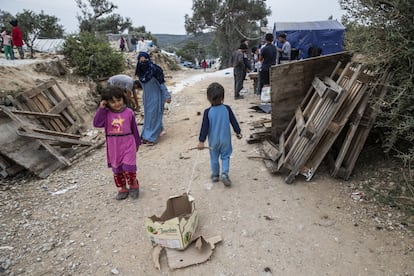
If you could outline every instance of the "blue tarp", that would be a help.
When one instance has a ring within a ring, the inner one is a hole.
[[[326,20],[324,21],[302,22],[278,22],[274,23],[273,34],[276,40],[280,33],[284,33],[287,35],[287,39],[290,43],[292,47],[300,50],[300,58],[309,58],[308,51],[310,47],[317,47],[322,49],[322,55],[330,54],[343,51],[344,49],[344,39],[345,27],[339,22],[335,20]]]

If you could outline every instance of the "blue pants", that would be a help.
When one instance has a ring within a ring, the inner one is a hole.
[[[214,176],[219,176],[220,174],[220,169],[219,158],[221,158],[222,164],[222,174],[224,174],[228,175],[229,171],[230,161],[230,157],[232,152],[232,148],[231,145],[229,146],[216,146],[211,149],[210,150],[210,160],[212,172],[213,177]]]

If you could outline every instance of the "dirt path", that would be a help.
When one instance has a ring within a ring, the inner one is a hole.
[[[105,148],[101,148],[66,170],[57,172],[45,180],[33,180],[4,188],[0,193],[1,222],[0,263],[4,274],[17,275],[279,275],[414,275],[414,241],[412,233],[398,229],[392,222],[387,228],[378,227],[378,218],[377,213],[386,212],[390,220],[400,214],[383,208],[376,209],[350,199],[349,192],[357,183],[343,183],[322,173],[316,175],[312,182],[297,181],[292,185],[285,184],[282,177],[269,174],[261,161],[247,158],[258,155],[257,145],[251,145],[234,137],[230,173],[234,186],[226,189],[222,183],[212,185],[209,180],[210,172],[208,151],[188,150],[196,146],[201,119],[197,114],[209,106],[205,96],[206,87],[213,81],[222,82],[227,92],[225,102],[231,105],[240,123],[245,138],[251,131],[250,123],[267,117],[248,108],[256,99],[250,92],[244,100],[234,101],[232,95],[233,77],[225,72],[220,73],[205,73],[205,78],[197,83],[184,86],[181,92],[173,95],[173,103],[165,119],[166,134],[155,147],[141,146],[138,155],[138,175],[141,186],[140,200],[129,199],[119,202],[113,199],[115,192],[111,172],[105,165]],[[165,258],[161,259],[162,271],[157,271],[152,261],[151,248],[144,225],[144,217],[162,213],[168,196],[184,193],[189,184],[200,214],[199,229],[206,236],[222,235],[223,240],[216,248],[212,258],[204,264],[174,271],[168,269]]]

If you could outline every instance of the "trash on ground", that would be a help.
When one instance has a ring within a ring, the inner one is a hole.
[[[167,256],[168,262],[168,266],[172,269],[182,268],[202,263],[210,259],[216,244],[222,241],[222,238],[219,236],[215,236],[207,239],[202,236],[198,236],[196,239],[192,240],[191,244],[184,250],[176,250],[168,248],[165,249]],[[153,260],[156,268],[160,270],[161,268],[159,261],[159,258],[162,253],[164,248],[158,244],[153,251]]]
[[[364,193],[362,192],[356,191],[358,192],[354,192],[351,194],[351,198],[355,201],[363,201],[365,196],[364,197]]]
[[[170,197],[167,201],[167,207],[160,217],[154,215],[145,219],[145,226],[151,242],[154,245],[158,244],[164,247],[183,250],[189,245],[196,230],[198,222],[198,213],[195,207],[195,203],[193,197],[185,193],[186,194]]]

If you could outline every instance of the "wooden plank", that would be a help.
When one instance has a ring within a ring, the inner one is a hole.
[[[51,135],[43,134],[41,133],[27,132],[20,130],[16,130],[17,135],[33,138],[44,140],[56,141],[64,143],[72,144],[77,145],[84,145],[88,146],[93,145],[89,142],[88,142],[80,140],[68,138]]]
[[[58,88],[60,92],[69,102],[71,107],[73,107],[74,111],[74,114],[75,112],[76,116],[74,116],[70,113],[72,113],[69,109],[68,111],[68,115],[72,115],[73,118],[76,118],[76,121],[80,121],[78,122],[83,123],[84,121],[82,117],[79,113],[75,107],[74,109],[74,105],[71,100],[56,80],[55,81],[56,85]],[[72,124],[74,124],[73,122]]]
[[[67,99],[65,99],[60,102],[55,104],[55,106],[48,110],[47,114],[60,114],[62,112],[68,107],[69,103]]]
[[[347,82],[347,86],[343,90],[347,91],[346,96],[339,99],[338,102],[342,102],[339,106],[335,113],[335,116],[326,124],[330,125],[330,129],[328,126],[319,140],[318,143],[310,153],[303,158],[307,160],[301,165],[300,173],[304,174],[306,173],[307,178],[311,179],[318,168],[323,159],[326,155],[338,136],[340,132],[343,128],[349,117],[363,96],[365,95],[367,84],[363,85],[358,85],[358,78],[362,72],[362,66],[360,63],[354,68],[349,67],[349,71],[353,72],[351,79]]]
[[[356,110],[356,116],[354,116],[346,135],[344,142],[343,142],[338,155],[335,160],[334,166],[332,174],[334,176],[337,174],[341,167],[346,154],[350,149],[351,143],[354,136],[358,128],[359,123],[366,108],[368,104],[368,102],[370,95],[369,93],[366,93],[363,98],[360,102],[358,107]]]
[[[60,115],[56,114],[49,114],[38,112],[27,111],[19,110],[11,110],[12,113],[20,115],[31,116],[46,118],[60,118]]]
[[[48,113],[53,107],[52,103],[50,101],[47,96],[43,94],[39,94],[38,97],[34,98],[33,99],[33,100],[38,99],[43,107],[42,110],[44,113]],[[58,131],[63,131],[65,130],[65,126],[63,124],[59,119],[55,119],[55,120],[50,121],[50,123],[53,127],[52,131],[53,130]]]
[[[19,124],[9,118],[3,118],[0,123],[0,153],[12,160],[21,166],[41,177],[45,177],[49,174],[42,173],[45,171],[51,170],[51,168],[56,166],[61,167],[64,165],[60,162],[56,162],[57,160],[46,150],[42,149],[40,144],[34,139],[19,136],[15,131]]]
[[[306,173],[309,174],[309,172],[313,173],[317,169],[308,165],[308,161],[315,149],[319,148],[323,143],[319,144],[320,140],[323,139],[326,130],[329,124],[333,119],[348,95],[348,91],[345,89],[335,89],[334,85],[327,88],[335,92],[339,97],[330,98],[328,93],[314,93],[313,98],[318,100],[311,100],[312,105],[311,107],[307,106],[305,110],[310,113],[306,123],[307,124],[311,122],[314,124],[314,135],[310,140],[306,137],[296,135],[293,139],[294,141],[292,146],[286,156],[283,166],[284,167],[291,170],[285,180],[287,183],[291,183],[298,173],[302,172],[303,168],[309,168]],[[324,90],[323,86],[319,83],[316,85],[312,84],[316,91],[318,86]]]
[[[265,165],[266,168],[268,169],[270,173],[274,174],[278,172],[277,165],[278,164],[272,161],[267,159],[263,159],[263,161]]]
[[[296,122],[296,126],[297,134],[300,136],[302,136],[302,134],[305,128],[305,121],[303,117],[302,111],[300,107],[299,106],[296,110],[295,115]]]
[[[328,97],[330,97],[336,101],[337,101],[340,96],[340,92],[341,94],[343,90],[343,88],[330,78],[328,77],[324,77],[323,80],[324,84],[329,87],[328,93]]]
[[[318,94],[320,98],[323,98],[325,94],[328,90],[328,86],[321,80],[317,77],[315,77],[312,83],[312,85],[315,90]]]
[[[285,154],[286,156],[285,148],[286,150],[285,141],[285,136],[283,132],[281,136],[280,134],[279,147],[281,151],[281,155],[278,161],[278,163],[277,170],[279,171],[282,167],[285,161]]]
[[[15,128],[18,129],[23,128],[26,132],[30,132],[30,129],[26,126],[28,126],[27,123],[26,123],[17,116],[11,112],[8,108],[4,107],[1,107],[0,110],[4,112],[8,117],[18,124],[19,125]],[[50,145],[43,141],[39,140],[40,141],[36,141],[45,148],[51,154],[58,160],[62,163],[66,165],[69,165],[69,161]]]
[[[63,118],[65,118],[67,121],[66,125],[72,125],[74,124],[76,120],[67,110],[68,105],[67,107],[66,105],[65,109],[64,109],[60,112]],[[58,97],[56,92],[51,88],[46,91],[46,94],[50,100],[51,100],[54,105],[58,105],[61,100],[60,101],[60,97]],[[69,99],[67,98],[66,99],[69,103]]]
[[[75,139],[79,139],[82,137],[79,135],[69,133],[53,131],[37,128],[29,127],[27,127],[31,130],[35,132],[47,134],[60,136],[65,137],[69,137]]]
[[[56,81],[53,78],[52,80],[45,82],[37,87],[31,89],[23,93],[16,97],[16,106],[22,110],[44,113],[51,113],[61,115],[59,118],[45,120],[45,118],[38,118],[42,125],[44,125],[47,129],[55,131],[65,131],[67,132],[72,131],[75,133],[79,131],[80,125],[76,122],[83,122],[82,117],[76,112],[70,99]],[[77,115],[77,117],[72,115],[71,109],[73,109]]]
[[[315,76],[330,76],[335,71],[340,71],[342,66],[347,64],[351,57],[350,53],[344,52],[331,55],[327,55],[303,60],[287,64],[272,66],[270,70],[270,81],[272,93],[272,97],[271,101],[272,109],[271,115],[272,121],[272,141],[278,141],[279,137],[289,124],[294,116],[296,108],[301,104],[310,89],[313,80]],[[307,115],[304,113],[305,121]],[[303,105],[301,110],[304,110]]]
[[[348,180],[355,166],[356,162],[365,143],[370,131],[373,126],[381,105],[384,97],[388,89],[387,85],[394,75],[390,73],[384,73],[382,77],[378,79],[377,84],[372,87],[376,87],[380,86],[382,88],[377,90],[373,91],[375,102],[373,106],[369,106],[366,108],[355,134],[349,147],[350,150],[347,152],[341,166],[336,175],[345,179]]]
[[[263,141],[262,145],[265,156],[272,160],[274,162],[278,160],[282,153],[281,153],[276,145],[268,139],[267,139]]]

